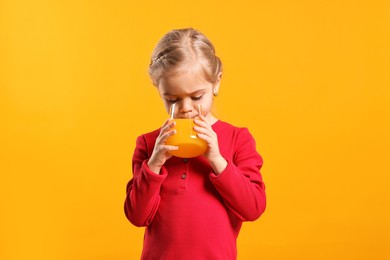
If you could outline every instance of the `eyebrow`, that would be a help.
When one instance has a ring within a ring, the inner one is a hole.
[[[207,89],[199,89],[201,90],[197,90],[191,93],[188,93],[188,95],[192,95],[197,94],[203,92],[207,91],[205,90]],[[177,96],[168,92],[164,92],[163,95],[166,96]]]

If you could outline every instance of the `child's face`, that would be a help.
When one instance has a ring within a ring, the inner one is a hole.
[[[174,118],[193,118],[198,115],[198,105],[201,105],[203,114],[207,119],[211,116],[210,112],[213,102],[213,89],[219,87],[219,81],[215,84],[208,82],[203,76],[198,73],[187,72],[183,72],[161,78],[158,87],[159,92],[163,100],[166,109],[169,114],[170,106],[175,103],[175,113]]]

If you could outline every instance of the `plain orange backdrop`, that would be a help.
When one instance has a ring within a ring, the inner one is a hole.
[[[390,141],[390,4],[387,0],[357,1],[347,0],[313,1],[306,0],[288,1],[179,1],[94,1],[90,0],[48,1],[1,0],[0,8],[0,260],[38,259],[42,260],[63,259],[138,259],[142,248],[143,229],[131,226],[123,214],[126,182],[131,178],[131,158],[137,135],[160,127],[167,116],[157,92],[148,78],[147,69],[152,49],[163,34],[174,28],[191,27],[199,29],[212,40],[224,65],[224,73],[214,112],[221,120],[249,128],[264,159],[263,177],[267,185],[268,207],[264,215],[255,222],[245,223],[238,241],[239,259],[390,259],[389,173]]]

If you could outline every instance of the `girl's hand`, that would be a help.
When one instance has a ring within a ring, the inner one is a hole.
[[[198,125],[193,128],[198,132],[198,137],[206,141],[208,148],[204,155],[209,161],[213,169],[215,174],[219,174],[226,168],[227,162],[220,153],[219,148],[218,139],[217,135],[212,128],[211,124],[208,121],[203,115],[200,115],[199,118],[195,119],[195,123]]]
[[[175,125],[175,122],[171,120],[173,119],[168,119],[164,124],[161,129],[160,133],[156,140],[153,152],[148,162],[148,165],[151,171],[157,174],[159,174],[162,166],[163,166],[168,159],[172,157],[172,155],[168,152],[172,150],[176,150],[179,148],[176,146],[166,145],[165,143],[166,139],[176,133],[176,130],[172,130],[171,128]]]

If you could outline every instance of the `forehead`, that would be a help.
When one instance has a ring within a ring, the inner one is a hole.
[[[194,72],[181,71],[179,72],[173,73],[164,77],[162,77],[158,86],[159,91],[161,95],[181,95],[190,94],[199,91],[206,90],[212,87],[212,83],[206,80],[202,73]]]

